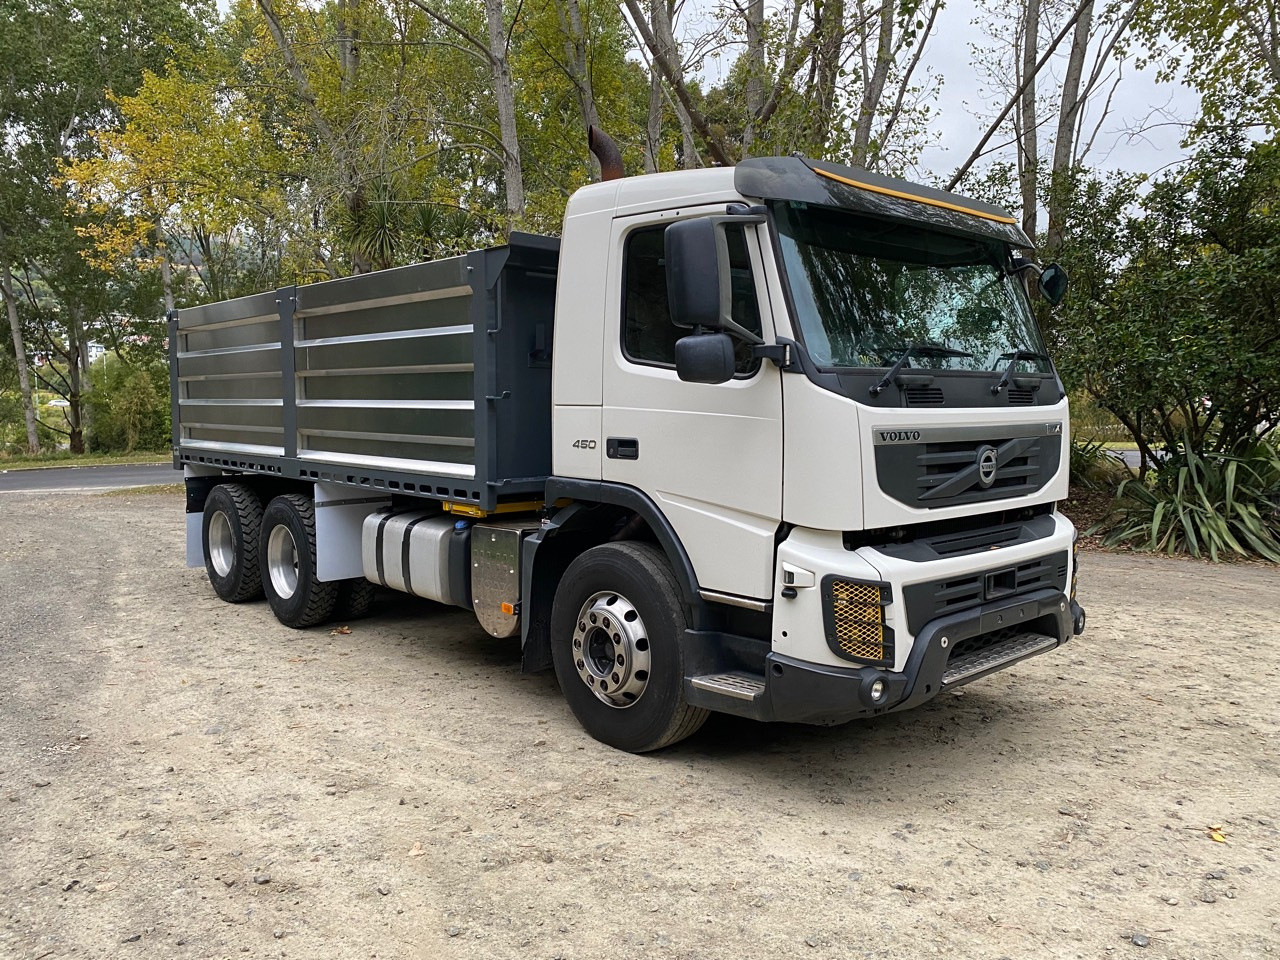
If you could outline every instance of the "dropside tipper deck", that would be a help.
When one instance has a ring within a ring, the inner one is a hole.
[[[442,260],[338,280],[291,287],[239,299],[176,311],[169,319],[174,462],[336,484],[470,504],[491,512],[501,499],[541,497],[551,466],[551,351],[559,240],[516,232],[507,245]]]

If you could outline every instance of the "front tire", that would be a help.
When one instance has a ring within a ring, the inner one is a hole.
[[[237,483],[215,485],[209,492],[204,505],[202,524],[202,546],[208,578],[218,596],[226,602],[239,603],[260,598],[263,592],[259,570],[259,538],[263,515],[263,508],[260,498],[249,486]]]
[[[560,687],[574,715],[593,738],[618,749],[639,753],[656,750],[688,737],[701,727],[708,715],[706,710],[689,706],[684,698],[684,671],[681,640],[688,623],[675,578],[662,552],[648,543],[620,542],[601,545],[586,551],[569,565],[555,593],[551,623],[553,663]]]
[[[337,601],[339,585],[335,582],[319,582],[316,573],[316,531],[314,505],[308,497],[298,494],[287,494],[274,498],[263,513],[259,561],[263,591],[277,619],[284,625],[298,629],[315,625],[330,619]]]

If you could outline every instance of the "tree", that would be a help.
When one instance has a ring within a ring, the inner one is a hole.
[[[1136,21],[1143,37],[1162,62],[1161,79],[1174,80],[1185,77],[1202,96],[1202,126],[1215,127],[1232,121],[1263,125],[1273,130],[1280,126],[1280,2],[1272,0],[1142,0]]]
[[[883,0],[879,3],[848,5],[841,0],[791,0],[768,15],[763,3],[748,2],[731,9],[713,32],[714,44],[704,34],[688,57],[664,34],[669,6],[651,0],[648,16],[638,0],[626,0],[630,21],[653,67],[701,142],[710,162],[726,165],[751,155],[786,153],[796,150],[845,159],[854,164],[898,172],[913,162],[921,137],[926,135],[931,95],[939,79],[929,74],[923,83],[918,80],[925,42],[933,35],[941,0]],[[704,93],[689,78],[707,47],[739,44],[742,48],[723,84]]]
[[[36,426],[36,414],[33,402],[29,369],[19,315],[18,300],[8,257],[0,251],[0,295],[4,300],[11,336],[21,400],[21,407],[25,426],[28,453],[35,456],[39,451],[39,441]],[[4,234],[0,231],[0,244]]]
[[[119,112],[119,126],[94,131],[95,153],[65,163],[62,176],[71,189],[74,208],[87,219],[79,232],[93,243],[89,260],[110,273],[128,265],[159,270],[166,311],[175,306],[172,266],[175,259],[199,281],[203,299],[218,300],[275,284],[283,256],[278,227],[290,219],[284,183],[291,170],[286,154],[268,134],[257,106],[231,85],[231,68],[215,50],[202,55],[200,77],[170,62],[162,75],[147,71],[136,94],[110,98]],[[236,274],[249,267],[248,283],[239,283]],[[260,253],[253,265],[244,262],[249,251]]]
[[[12,299],[40,338],[39,348],[61,355],[68,367],[60,387],[67,392],[70,446],[77,452],[83,449],[86,412],[81,406],[88,384],[85,375],[89,337],[122,319],[122,288],[80,257],[85,244],[67,210],[65,188],[56,177],[61,163],[87,150],[93,130],[110,123],[116,111],[107,91],[133,92],[146,69],[160,69],[177,44],[192,44],[208,11],[204,5],[176,0],[157,0],[142,7],[120,0],[49,0],[37,6],[10,0],[0,0],[5,27],[3,49],[11,88],[5,96],[0,160],[5,174],[0,184],[0,226],[6,241],[0,255],[7,261]]]
[[[988,76],[998,82],[1007,75],[1016,78],[1010,95],[964,163],[949,180],[948,189],[955,189],[977,160],[987,153],[989,142],[1012,116],[1012,142],[1017,145],[1023,226],[1031,239],[1036,239],[1039,205],[1043,202],[1049,213],[1044,255],[1054,257],[1062,242],[1062,207],[1070,201],[1076,188],[1074,181],[1107,114],[1119,79],[1119,63],[1126,39],[1141,0],[1115,0],[1096,16],[1095,0],[1080,0],[1067,9],[1068,14],[1041,52],[1038,47],[1042,18],[1051,8],[1040,0],[1024,0],[1011,31],[998,20],[988,23],[988,31],[1000,46],[995,56],[980,63]],[[1072,38],[1066,53],[1063,80],[1047,103],[1042,103],[1039,80],[1069,34]],[[1058,118],[1049,142],[1053,146],[1047,164],[1041,155],[1040,114],[1045,107]],[[1085,126],[1089,104],[1105,91],[1091,132]]]
[[[1071,383],[1082,385],[1125,424],[1149,460],[1155,442],[1174,450],[1186,443],[1195,453],[1221,453],[1272,434],[1280,425],[1280,339],[1274,334],[1280,321],[1280,217],[1280,142],[1250,143],[1237,131],[1221,133],[1201,148],[1183,170],[1159,178],[1141,198],[1135,181],[1087,179],[1068,210],[1062,258],[1072,272],[1073,288],[1057,338],[1064,371]]]

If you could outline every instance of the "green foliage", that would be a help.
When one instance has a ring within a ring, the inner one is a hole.
[[[1280,450],[1264,444],[1238,447],[1235,453],[1197,454],[1186,445],[1158,468],[1150,482],[1131,478],[1120,485],[1111,513],[1098,524],[1105,545],[1129,544],[1171,554],[1183,552],[1217,561],[1222,554],[1253,555],[1280,562]]]
[[[1187,82],[1202,95],[1202,130],[1224,122],[1246,126],[1259,121],[1275,131],[1280,125],[1280,11],[1275,0],[1255,0],[1247,3],[1218,0],[1144,0],[1138,6],[1134,27],[1160,64],[1159,79]]]
[[[1135,178],[1080,177],[1073,191],[1062,258],[1072,275],[1072,290],[1064,310],[1054,318],[1049,330],[1067,384],[1087,390],[1100,405],[1118,418],[1148,453],[1156,442],[1177,449],[1185,436],[1195,453],[1226,453],[1251,438],[1268,435],[1280,422],[1280,215],[1280,142],[1252,143],[1237,134],[1223,135],[1203,147],[1182,169],[1156,180],[1144,196]]]
[[[1073,438],[1070,449],[1070,473],[1072,482],[1094,490],[1113,489],[1126,478],[1130,476],[1128,469],[1120,459],[1107,448],[1105,440],[1082,440]]]
[[[1105,442],[1128,441],[1130,437],[1123,424],[1104,408],[1100,406],[1086,390],[1076,390],[1070,397],[1070,410],[1072,438],[1084,441],[1098,441]]]
[[[92,376],[94,389],[86,398],[91,414],[91,442],[94,450],[100,452],[131,452],[137,449],[156,450],[168,446],[171,437],[168,368],[161,362],[143,366],[125,363],[109,355],[93,367]]]
[[[67,187],[60,174],[65,163],[93,152],[93,132],[114,125],[119,114],[113,97],[133,94],[147,71],[160,71],[179,47],[193,47],[213,9],[202,0],[157,0],[143,4],[117,0],[46,0],[38,4],[0,0],[0,66],[5,82],[0,84],[0,256],[8,260],[19,288],[21,320],[32,352],[52,353],[66,365],[68,409],[66,416],[70,446],[78,452],[83,448],[83,350],[88,341],[113,342],[130,323],[159,315],[159,302],[141,302],[137,295],[146,285],[101,269],[87,257],[95,211],[69,209]]]

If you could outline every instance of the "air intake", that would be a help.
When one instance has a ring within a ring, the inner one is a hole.
[[[1008,400],[1010,405],[1030,405],[1034,404],[1036,391],[1033,389],[1011,387],[1008,392]]]
[[[847,580],[829,574],[822,582],[823,615],[827,642],[834,653],[844,659],[867,664],[891,665],[894,658],[894,634],[885,622],[884,609],[891,601],[888,584]]]
[[[905,390],[906,406],[943,406],[945,398],[941,387],[932,385],[925,386],[908,386]]]

